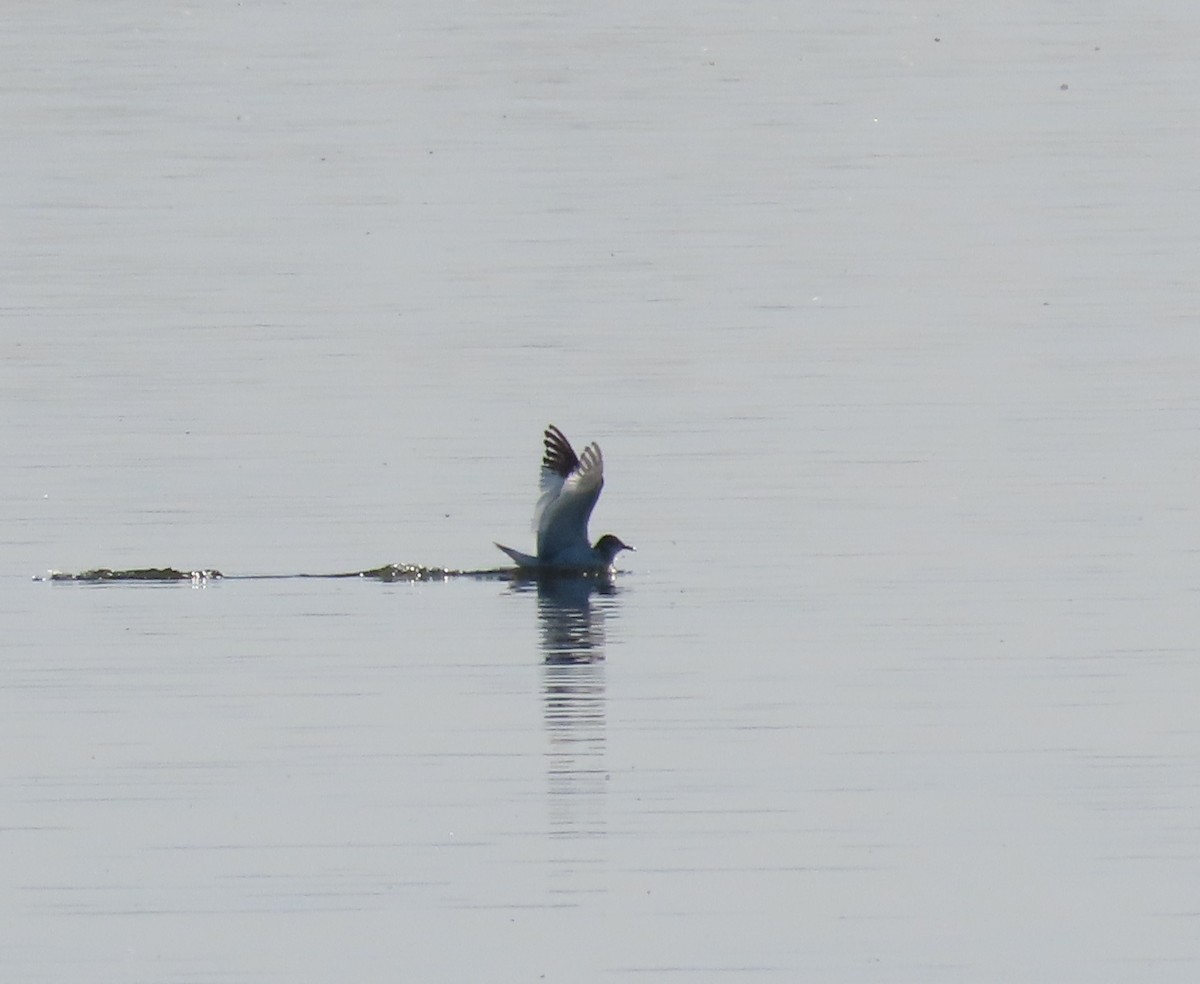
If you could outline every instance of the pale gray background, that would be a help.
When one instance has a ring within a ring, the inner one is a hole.
[[[28,982],[628,981],[1182,981],[1200,980],[1200,510],[1199,7],[1190,2],[855,3],[117,3],[9,3],[0,36],[0,400],[5,464],[0,471],[0,978]],[[89,588],[32,581],[48,569],[166,565],[255,573],[360,569],[392,561],[475,567],[501,562],[491,539],[527,547],[543,425],[604,447],[609,482],[595,522],[638,546],[614,595],[593,597],[579,627],[557,621],[552,600],[490,582],[402,585],[325,580]],[[564,636],[604,662],[545,665]]]

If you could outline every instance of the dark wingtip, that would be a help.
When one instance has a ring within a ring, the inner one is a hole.
[[[568,440],[561,430],[551,423],[544,432],[544,448],[543,467],[556,473],[565,478],[578,466],[579,460]]]

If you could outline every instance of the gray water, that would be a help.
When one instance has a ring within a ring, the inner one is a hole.
[[[1192,3],[812,4],[143,4],[10,4],[0,38],[0,400],[5,466],[0,472],[0,979],[25,982],[627,981],[1195,981],[1200,975],[1200,398],[1197,8]],[[637,545],[609,589],[560,592],[487,580],[387,584],[353,579],[86,585],[34,581],[49,570],[166,566],[250,575],[352,571],[395,562],[478,569],[502,563],[493,539],[527,549],[543,426],[604,447],[608,483],[592,524]]]

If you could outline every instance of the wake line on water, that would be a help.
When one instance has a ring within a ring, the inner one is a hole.
[[[196,582],[244,580],[334,579],[361,578],[388,582],[397,581],[442,581],[454,578],[507,579],[514,576],[516,569],[459,570],[408,564],[389,564],[375,569],[351,572],[324,573],[264,574],[225,574],[217,570],[206,569],[189,571],[172,568],[144,568],[121,570],[98,568],[75,573],[55,571],[34,579],[58,582]]]
[[[558,573],[509,567],[473,570],[451,569],[410,564],[389,564],[373,569],[353,572],[274,574],[227,574],[211,569],[187,571],[170,568],[142,568],[123,570],[97,568],[76,573],[51,571],[47,575],[35,577],[35,581],[86,583],[139,582],[158,583],[187,582],[198,584],[214,581],[248,581],[310,579],[366,579],[384,582],[426,582],[456,579],[531,581],[557,576],[594,578],[598,580],[611,579],[609,572],[563,571]]]

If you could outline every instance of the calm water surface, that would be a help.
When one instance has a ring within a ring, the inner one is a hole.
[[[7,466],[0,472],[1,978],[21,982],[611,980],[1193,982],[1200,974],[1200,615],[1200,341],[1197,293],[1197,14],[1167,1],[1123,12],[1076,3],[809,9],[769,3],[558,8],[541,4],[168,6],[20,5],[0,42],[0,117],[11,137],[0,173],[0,407]],[[479,569],[501,562],[492,540],[527,546],[543,426],[604,447],[609,481],[593,524],[639,546],[611,586],[284,580],[94,586],[33,581],[50,568],[166,566],[253,575],[358,570],[396,561]]]

